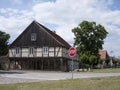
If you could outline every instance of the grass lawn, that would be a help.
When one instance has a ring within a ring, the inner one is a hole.
[[[100,73],[115,73],[119,72],[120,74],[120,68],[107,68],[103,69],[93,69],[93,72]]]
[[[106,77],[104,78],[98,78],[82,79],[66,80],[50,81],[37,82],[31,83],[26,83],[14,84],[0,85],[0,90],[120,90],[120,77]]]

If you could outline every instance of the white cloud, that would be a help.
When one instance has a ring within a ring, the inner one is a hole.
[[[11,42],[24,30],[27,26],[27,25],[31,23],[31,18],[32,20],[33,14],[30,12],[26,11],[22,10],[24,11],[20,11],[16,9],[6,8],[7,9],[1,8],[0,11],[0,30],[4,31],[10,34],[11,36],[10,42]]]
[[[105,26],[105,27],[109,33],[115,33],[120,34],[120,29],[119,25],[120,21],[120,12],[119,10],[113,11],[112,10],[108,8],[108,6],[113,4],[113,0],[79,0],[76,1],[72,0],[58,0],[55,2],[46,2],[38,4],[33,7],[33,11],[35,12],[36,19],[38,19],[40,21],[49,22],[49,23],[58,25],[58,27],[56,29],[59,35],[61,35],[63,38],[71,43],[73,42],[73,37],[74,37],[71,31],[71,29],[81,22],[83,20],[94,21],[101,24]],[[111,39],[116,36],[114,34],[113,37],[109,38],[110,39],[109,42],[106,41],[105,43],[104,47],[109,50],[112,49],[109,47],[113,47],[116,51],[119,47],[118,47],[120,43],[117,43],[113,45],[109,44],[111,43]],[[118,55],[119,55],[117,51],[116,53]],[[106,44],[106,43],[110,43],[108,44]],[[117,47],[117,49],[115,48],[116,47]],[[116,46],[114,47],[112,46]]]
[[[21,11],[16,9],[6,8],[6,9],[4,8],[0,9],[0,14],[2,14],[4,15],[0,15],[0,29],[8,32],[12,35],[12,39],[16,37],[13,36],[13,34],[17,36],[17,35],[25,29],[30,22],[34,19],[38,21],[43,24],[46,23],[52,24],[53,26],[55,25],[58,27],[55,27],[57,33],[70,43],[72,44],[74,35],[73,34],[71,31],[71,29],[78,25],[81,21],[86,20],[90,21],[94,21],[105,26],[105,27],[110,34],[111,35],[112,33],[120,35],[120,25],[119,27],[120,19],[120,10],[112,11],[108,6],[112,5],[114,1],[114,0],[74,0],[57,0],[54,2],[46,1],[48,2],[42,2],[42,0],[40,0],[41,2],[33,5],[31,10],[23,10]],[[109,49],[110,51],[110,47],[113,47],[116,51],[116,48],[114,47],[110,44],[114,36],[115,38],[116,36],[117,35],[112,35],[107,38],[104,45],[105,49]],[[118,50],[120,48],[118,47],[120,43],[119,42],[115,44]],[[118,52],[115,54],[119,55]],[[22,0],[21,1],[22,3]],[[14,32],[16,33],[13,33]]]

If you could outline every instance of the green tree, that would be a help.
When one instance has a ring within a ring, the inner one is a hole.
[[[99,64],[103,64],[103,60],[101,59],[98,60]]]
[[[89,57],[87,55],[83,54],[82,56],[81,54],[80,61],[80,62],[86,64],[84,63],[89,63]]]
[[[91,64],[91,69],[96,65],[99,63],[97,56],[93,55],[92,54],[89,58],[90,66]]]
[[[8,41],[10,37],[10,35],[4,32],[0,31],[0,56],[5,55],[8,53]]]
[[[107,67],[110,62],[110,59],[106,59],[105,62],[107,65]]]
[[[100,64],[100,68],[103,68],[103,64],[104,60],[99,58],[98,61],[99,66]]]
[[[82,56],[81,54],[80,61],[82,68],[88,68],[89,66],[89,57],[85,54],[83,54]]]
[[[98,50],[101,49],[102,49],[102,45],[104,44],[104,40],[106,37],[108,33],[102,25],[98,24],[98,25],[94,22],[82,21],[84,22],[81,22],[78,26],[73,29],[72,28],[72,32],[73,32],[75,36],[74,41],[75,39],[74,44],[75,48],[76,47],[78,52],[80,55],[85,54],[90,55],[88,56],[93,55],[98,56]]]
[[[117,66],[118,61],[117,60],[113,60],[113,63],[116,68]]]

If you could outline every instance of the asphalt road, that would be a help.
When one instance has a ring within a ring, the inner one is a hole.
[[[26,79],[37,80],[41,81],[48,80],[60,80],[71,79],[72,77],[72,73],[70,72],[46,72],[48,71],[44,72],[35,72],[31,71],[33,72],[0,72],[0,76],[2,77],[11,78]],[[82,72],[76,73],[74,71],[73,76],[73,78],[88,78],[97,77],[101,77],[116,76],[120,76],[120,73],[80,73]]]

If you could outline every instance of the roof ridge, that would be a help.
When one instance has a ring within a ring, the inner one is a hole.
[[[24,34],[30,27],[31,29],[31,25],[35,25],[34,24],[38,26],[40,28],[46,32],[44,33],[46,33],[52,37],[57,43],[64,47],[69,48],[71,47],[64,39],[57,34],[52,31],[46,27],[34,20],[31,24],[29,24],[25,30],[13,41],[9,47],[11,47],[18,39],[19,41],[19,36],[20,38],[22,34],[23,36],[23,32]]]
[[[41,24],[35,21],[36,24],[40,26],[40,27],[44,29],[45,33],[46,32],[45,27]],[[58,40],[56,40],[48,31],[47,33],[49,34],[59,43],[61,44]],[[63,46],[64,45],[62,45],[62,46]]]
[[[67,47],[70,47],[70,45],[65,40],[57,34],[50,30],[50,29],[48,29],[48,28],[37,22],[36,20],[35,23],[45,30],[44,31],[46,31],[48,34],[53,37],[59,44],[61,44],[62,46],[66,46],[67,45]],[[59,40],[54,37],[58,37],[59,38]],[[63,43],[61,43],[61,40],[64,42],[64,44]],[[66,44],[66,45],[63,45]],[[60,39],[62,39],[60,40]]]

